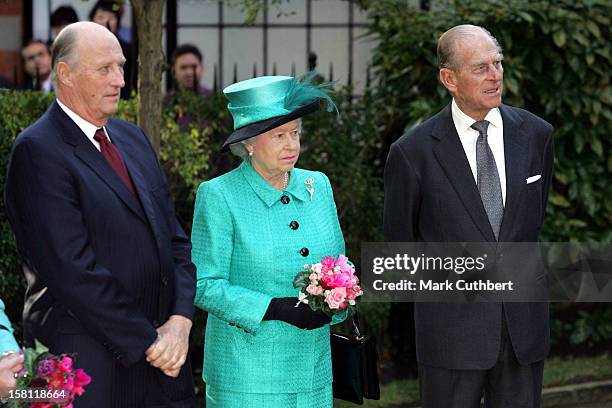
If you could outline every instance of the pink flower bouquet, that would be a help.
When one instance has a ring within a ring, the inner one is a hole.
[[[330,316],[352,310],[356,305],[356,298],[363,293],[359,285],[359,280],[355,273],[355,269],[346,256],[340,254],[337,259],[327,256],[319,263],[311,265],[304,265],[304,271],[298,273],[293,282],[294,288],[301,288],[298,296],[299,302],[308,304],[312,310],[316,311],[320,310]]]
[[[17,386],[8,400],[7,406],[11,408],[72,408],[75,397],[81,395],[85,392],[84,387],[91,382],[91,378],[83,370],[74,367],[75,354],[52,355],[42,344],[37,343],[36,349],[28,348],[24,349],[24,368],[17,379]]]

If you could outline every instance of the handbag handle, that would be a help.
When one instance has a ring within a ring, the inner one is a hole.
[[[352,320],[353,326],[357,340],[360,340],[364,338],[364,336],[362,336],[361,331],[359,320],[357,313],[356,311],[352,316]]]

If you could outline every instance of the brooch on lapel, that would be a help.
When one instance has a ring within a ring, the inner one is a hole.
[[[313,187],[315,180],[312,178],[307,178],[304,182],[306,186],[307,191],[310,193],[310,201],[312,201],[312,199],[314,192],[314,187]]]

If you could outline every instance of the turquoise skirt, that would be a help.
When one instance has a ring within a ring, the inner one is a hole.
[[[332,387],[330,384],[316,391],[302,393],[282,394],[270,394],[244,393],[227,390],[222,390],[212,386],[206,385],[206,407],[209,408],[306,408],[332,408],[333,404]]]

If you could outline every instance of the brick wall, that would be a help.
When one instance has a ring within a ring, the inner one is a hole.
[[[16,78],[19,84],[22,80],[22,64],[20,56],[20,52],[22,32],[23,1],[19,0],[0,0],[0,74],[10,81],[14,83]],[[15,79],[15,73],[18,75]]]

